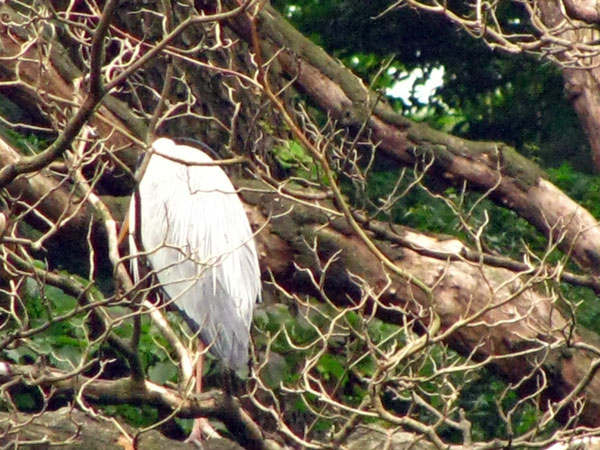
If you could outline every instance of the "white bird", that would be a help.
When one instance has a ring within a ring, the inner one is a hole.
[[[143,252],[163,291],[179,310],[192,330],[198,333],[202,343],[230,369],[244,368],[248,360],[249,333],[254,305],[260,298],[261,286],[259,265],[253,234],[245,211],[233,185],[220,166],[210,164],[213,160],[205,153],[191,146],[177,145],[168,138],[159,138],[152,145],[152,153],[138,188],[138,194],[132,197],[129,214],[129,243],[132,256]],[[140,278],[138,262],[134,257],[132,267],[136,281]],[[201,361],[196,373],[197,393],[200,389]],[[138,249],[136,243],[140,243],[144,249]]]

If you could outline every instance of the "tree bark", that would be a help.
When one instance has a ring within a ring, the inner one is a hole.
[[[42,415],[12,414],[0,413],[0,445],[6,448],[25,448],[38,450],[53,448],[58,443],[62,443],[61,448],[72,450],[161,450],[165,449],[182,450],[188,450],[194,448],[193,444],[175,441],[167,438],[157,431],[152,430],[137,436],[131,427],[125,426],[118,428],[115,423],[108,420],[93,418],[79,410],[65,407]],[[227,439],[218,439],[205,441],[202,446],[207,450],[242,450],[239,445]],[[126,436],[122,431],[128,432]]]
[[[63,443],[60,448],[70,450],[162,450],[166,449],[179,450],[188,450],[196,448],[193,444],[176,441],[167,438],[154,429],[136,436],[134,430],[127,426],[122,429],[116,427],[113,422],[94,418],[77,409],[63,408],[38,416],[23,414],[14,414],[0,413],[0,432],[4,437],[0,437],[0,445],[10,448],[23,448],[41,450],[53,448],[50,444]],[[372,426],[371,429],[358,429],[352,434],[351,443],[345,447],[349,450],[376,450],[384,447],[390,450],[433,450],[433,446],[410,433],[381,429]],[[230,440],[222,438],[206,440],[202,444],[203,450],[242,450],[241,446]],[[128,432],[129,436],[123,435],[123,429]],[[19,424],[25,424],[22,428]],[[461,450],[455,446],[455,450]]]
[[[376,232],[371,236],[388,257],[400,268],[434,287],[432,309],[441,318],[442,330],[437,336],[430,336],[431,342],[442,341],[465,355],[474,355],[477,361],[497,358],[493,365],[512,381],[516,382],[535,371],[539,364],[552,375],[551,386],[544,392],[548,399],[557,401],[576,390],[579,383],[590,374],[590,368],[595,365],[595,353],[578,347],[578,343],[598,344],[600,340],[594,335],[583,338],[571,329],[572,323],[564,317],[553,300],[533,288],[521,292],[524,280],[510,270],[482,265],[462,259],[449,263],[451,257],[464,254],[466,247],[458,240],[451,237],[426,235],[404,227],[394,227],[395,233],[405,240],[402,248],[393,247],[389,240],[379,239]],[[429,308],[428,299],[405,279],[383,270],[382,263],[349,229],[341,219],[337,220],[297,204],[291,204],[272,194],[246,194],[243,200],[253,206],[250,216],[258,228],[265,227],[258,237],[260,258],[267,264],[279,283],[292,292],[316,293],[317,289],[309,280],[293,270],[294,265],[311,270],[316,279],[325,275],[324,287],[326,296],[341,306],[348,305],[348,296],[360,291],[349,274],[357,275],[373,288],[384,289],[378,303],[391,309],[378,307],[370,301],[363,311],[367,315],[374,309],[382,320],[402,324],[403,316],[399,311],[406,310],[422,316]],[[600,425],[600,418],[597,414],[600,403],[600,378],[594,371],[586,389],[586,403],[581,419],[588,424]],[[554,351],[549,349],[566,339],[573,350]],[[322,268],[332,255],[337,255],[335,261],[323,275]],[[424,257],[422,249],[439,255],[446,254],[447,258]],[[523,351],[518,363],[506,356]],[[475,316],[467,326],[459,326],[471,315]],[[315,256],[308,244],[317,242]],[[354,302],[361,300],[354,295]],[[280,217],[283,211],[290,212]]]

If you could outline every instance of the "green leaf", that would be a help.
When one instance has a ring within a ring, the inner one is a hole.
[[[148,374],[151,381],[158,384],[164,384],[168,381],[174,381],[177,375],[177,370],[176,366],[169,361],[162,361],[164,362],[159,362],[150,367]]]
[[[45,286],[45,294],[48,299],[51,303],[55,313],[61,315],[72,311],[77,305],[77,300],[71,296],[66,294],[61,290],[55,287],[51,286]]]
[[[56,365],[59,369],[68,370],[72,369],[78,366],[81,361],[82,353],[80,349],[74,346],[64,346],[57,349],[53,352],[52,359],[56,361]]]
[[[317,370],[327,379],[331,376],[339,380],[345,373],[345,368],[341,361],[341,357],[336,357],[330,354],[326,354],[321,357],[317,366]]]
[[[312,159],[306,150],[296,141],[286,141],[280,146],[274,147],[273,151],[277,160],[282,167],[286,169],[298,168],[304,165],[308,166],[313,163]]]
[[[5,350],[3,353],[7,359],[11,360],[16,363],[19,364],[25,363],[28,360],[33,362],[37,358],[38,354],[25,345],[22,345],[16,348]]]

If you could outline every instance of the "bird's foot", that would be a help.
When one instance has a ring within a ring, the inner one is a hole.
[[[214,439],[221,438],[220,434],[210,425],[209,421],[205,418],[198,418],[194,420],[192,431],[185,442],[193,443],[195,445],[199,448],[203,448],[201,443],[206,439]]]

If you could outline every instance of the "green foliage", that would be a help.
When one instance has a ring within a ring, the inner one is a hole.
[[[29,364],[43,360],[49,365],[66,371],[70,371],[99,356],[104,358],[103,352],[109,351],[112,362],[102,376],[111,377],[127,376],[129,371],[125,362],[109,348],[103,348],[89,336],[88,323],[89,318],[86,313],[75,313],[78,306],[77,300],[56,287],[44,284],[30,278],[22,292],[22,302],[18,307],[21,323],[9,318],[4,328],[5,333],[24,328],[28,330],[40,328],[38,332],[20,341],[20,345],[4,349],[0,354],[0,358],[19,364]],[[157,350],[157,344],[166,350],[168,346],[162,335],[155,330],[148,316],[142,316],[141,321],[142,330],[139,348],[139,353],[150,380],[160,384],[177,380],[177,366],[169,358],[165,351]],[[142,405],[117,405],[106,407],[105,411],[111,415],[118,415],[134,426],[147,426],[157,421],[157,411],[153,408]],[[38,411],[44,406],[44,396],[36,389],[11,391],[11,397],[17,409],[25,411]],[[116,325],[112,330],[120,337],[126,339],[131,338],[133,331],[133,322],[129,320]],[[109,312],[114,318],[131,313],[130,309],[120,307],[111,307]]]
[[[25,155],[29,155],[40,152],[50,144],[50,137],[40,135],[42,134],[18,132],[12,127],[4,122],[0,120],[0,134],[10,145],[19,150]],[[32,118],[18,105],[2,94],[0,94],[0,117],[7,119],[15,123],[30,123]]]
[[[596,175],[590,175],[574,169],[569,163],[564,163],[557,168],[547,170],[552,182],[565,192],[575,201],[590,212],[595,218],[600,219],[600,177]]]
[[[0,129],[0,134],[7,138],[11,145],[26,155],[30,155],[32,153],[38,153],[45,149],[51,143],[49,139],[34,133],[27,134],[27,135],[15,132],[15,131],[9,128],[5,129]]]
[[[289,141],[284,141],[278,146],[273,147],[272,151],[280,167],[285,170],[291,175],[300,178],[312,181],[321,182],[328,185],[327,179],[324,175],[321,167],[301,144],[294,139]]]
[[[302,168],[306,171],[306,167],[313,164],[312,158],[301,145],[301,144],[294,140],[295,141],[286,141],[280,146],[273,147],[273,151],[277,160],[283,169],[295,169]]]
[[[600,335],[600,305],[597,297],[590,289],[573,286],[562,282],[560,289],[564,299],[575,311],[575,315],[577,324]]]
[[[261,365],[258,375],[272,391],[287,423],[306,433],[316,436],[346,422],[337,422],[320,395],[306,390],[306,378],[319,381],[331,399],[349,406],[358,406],[369,395],[363,380],[374,376],[377,365],[369,348],[377,347],[379,352],[400,351],[407,342],[404,329],[375,318],[366,319],[363,311],[341,311],[331,306],[309,301],[305,306],[296,312],[283,304],[277,304],[258,310],[255,319],[255,344]],[[452,386],[460,386],[458,400],[449,414],[454,420],[458,420],[458,407],[467,412],[467,418],[472,424],[473,439],[488,441],[495,438],[507,438],[507,428],[500,413],[505,415],[511,410],[511,428],[517,437],[537,427],[540,413],[533,402],[518,403],[520,398],[506,383],[487,368],[471,372],[438,373],[439,367],[449,367],[465,363],[464,358],[442,345],[434,345],[405,360],[392,371],[388,372],[389,377],[404,380],[400,388],[393,382],[389,382],[393,389],[384,389],[384,406],[398,414],[408,414],[426,425],[438,422],[438,416],[414,403],[412,393],[417,393],[439,411],[445,411],[448,396],[454,395]],[[463,436],[456,430],[445,426],[437,431],[449,442],[461,443]]]
[[[473,230],[485,225],[485,232],[481,237],[488,249],[520,260],[524,249],[523,243],[526,242],[529,249],[541,255],[547,251],[548,240],[528,222],[513,211],[499,206],[490,199],[481,199],[482,194],[478,192],[461,191],[454,187],[441,185],[434,178],[424,177],[422,183],[415,183],[416,173],[408,171],[398,180],[399,171],[376,167],[368,175],[365,191],[368,202],[364,201],[365,196],[363,192],[351,191],[351,186],[346,186],[345,190],[355,203],[356,207],[365,209],[379,220],[400,224],[424,231],[451,235],[472,244],[472,237],[466,232],[458,214]],[[595,189],[596,184],[589,182],[590,189],[580,201],[585,204],[589,202],[591,206],[597,196]],[[396,196],[390,207],[379,212],[378,207],[395,195]],[[554,251],[548,261],[557,263],[563,256],[559,251]],[[581,174],[573,172],[573,182]]]
[[[498,413],[498,409],[497,400],[506,387],[505,383],[497,377],[485,370],[484,370],[480,379],[485,382],[473,383],[463,390],[462,401],[461,402],[467,413],[467,417],[474,425],[472,430],[473,440],[486,440],[495,437],[506,437],[506,428],[504,423]]]
[[[118,417],[124,419],[129,425],[137,427],[146,427],[155,424],[159,419],[157,410],[154,408],[147,405],[134,405],[124,404],[122,405],[113,405],[105,406],[102,408],[106,415],[114,417]]]
[[[178,369],[175,361],[173,361],[168,353],[169,346],[165,338],[147,316],[142,317],[142,336],[139,347],[139,353],[142,358],[150,380],[158,384],[164,384],[167,382],[176,382],[178,379]],[[178,316],[174,318],[175,314],[169,314],[170,323],[180,323],[182,319]]]
[[[553,66],[540,64],[539,60],[523,55],[508,55],[493,52],[481,41],[459,31],[440,15],[420,13],[408,8],[398,8],[383,16],[379,16],[391,3],[386,0],[365,1],[357,0],[278,0],[273,2],[297,27],[332,54],[338,57],[367,83],[382,91],[392,86],[400,76],[420,67],[425,75],[416,84],[424,84],[431,69],[444,67],[444,83],[430,100],[411,96],[409,104],[400,99],[390,99],[393,105],[410,117],[427,121],[436,127],[465,137],[482,140],[499,140],[510,144],[547,167],[556,167],[566,160],[583,172],[591,168],[586,138],[573,111],[563,93],[563,82],[560,72]],[[505,21],[504,32],[526,32],[528,22],[516,2],[505,2],[498,9],[500,19]],[[380,74],[383,64],[393,58],[386,71]]]
[[[164,384],[168,381],[176,379],[177,373],[177,367],[171,362],[163,361],[159,361],[149,368],[148,374],[151,381],[158,384]]]
[[[422,230],[445,233],[450,233],[457,229],[458,223],[456,216],[443,200],[434,198],[420,186],[414,186],[407,194],[396,199],[392,207],[376,216],[377,220],[389,220],[394,223],[401,224]],[[403,192],[415,181],[414,173],[406,174],[402,179],[398,181],[398,170],[376,169],[369,174],[366,187],[366,194],[372,205],[367,209],[372,212],[387,198],[395,192]],[[362,192],[354,197],[363,202]],[[452,194],[452,189],[447,192]]]
[[[33,279],[29,278],[23,299],[23,304],[26,308],[23,318],[25,324],[30,328],[47,327],[27,340],[25,345],[3,350],[4,357],[16,363],[24,364],[34,361],[43,356],[54,366],[66,370],[71,370],[79,364],[85,352],[87,352],[89,343],[84,325],[84,314],[73,314],[77,306],[77,301],[59,289],[48,285],[39,285]],[[12,320],[11,326],[16,330],[19,324]],[[70,316],[64,320],[57,320],[62,316]]]
[[[79,365],[88,350],[89,344],[83,323],[84,314],[74,314],[77,304],[76,300],[59,289],[48,285],[44,285],[30,278],[22,290],[21,302],[13,304],[12,310],[20,315],[18,321],[15,315],[7,314],[3,316],[3,332],[10,333],[26,330],[39,329],[39,332],[18,341],[19,345],[9,346],[0,351],[0,359],[23,365],[43,362],[51,366],[68,371],[72,370]],[[44,406],[44,394],[37,388],[26,388],[19,385],[9,390],[15,408],[27,412],[40,411]],[[61,316],[67,318],[59,320]],[[43,264],[36,262],[38,266]]]
[[[42,408],[43,402],[43,398],[39,390],[39,389],[30,387],[23,389],[19,388],[18,390],[14,389],[12,390],[11,395],[12,400],[15,406],[19,411],[28,412],[39,412]],[[5,409],[0,406],[0,410]]]
[[[474,382],[468,384],[461,394],[460,406],[466,413],[467,418],[473,425],[471,432],[473,440],[486,441],[496,438],[510,439],[506,424],[500,414],[500,409],[505,417],[510,415],[512,431],[516,437],[537,429],[542,414],[533,402],[519,403],[519,396],[514,390],[510,389],[505,381],[497,376],[487,368],[475,374]],[[542,435],[550,433],[557,424],[552,422],[546,430],[536,430]]]
[[[311,412],[325,409],[319,397],[303,388],[308,373],[320,380],[335,399],[348,405],[358,405],[366,393],[357,379],[357,374],[372,375],[375,367],[371,356],[358,357],[367,354],[365,338],[379,344],[399,328],[374,319],[368,325],[362,316],[352,311],[341,311],[333,307],[309,300],[298,312],[292,312],[288,306],[283,304],[270,305],[268,309],[260,309],[256,312],[254,321],[257,331],[254,339],[255,345],[264,363],[259,375],[274,393],[285,410],[286,420],[297,425],[299,430],[310,425],[312,432],[319,433],[330,430],[333,422],[323,416],[316,419]],[[382,350],[392,345],[391,341],[382,345]],[[355,338],[359,332],[364,339]]]

